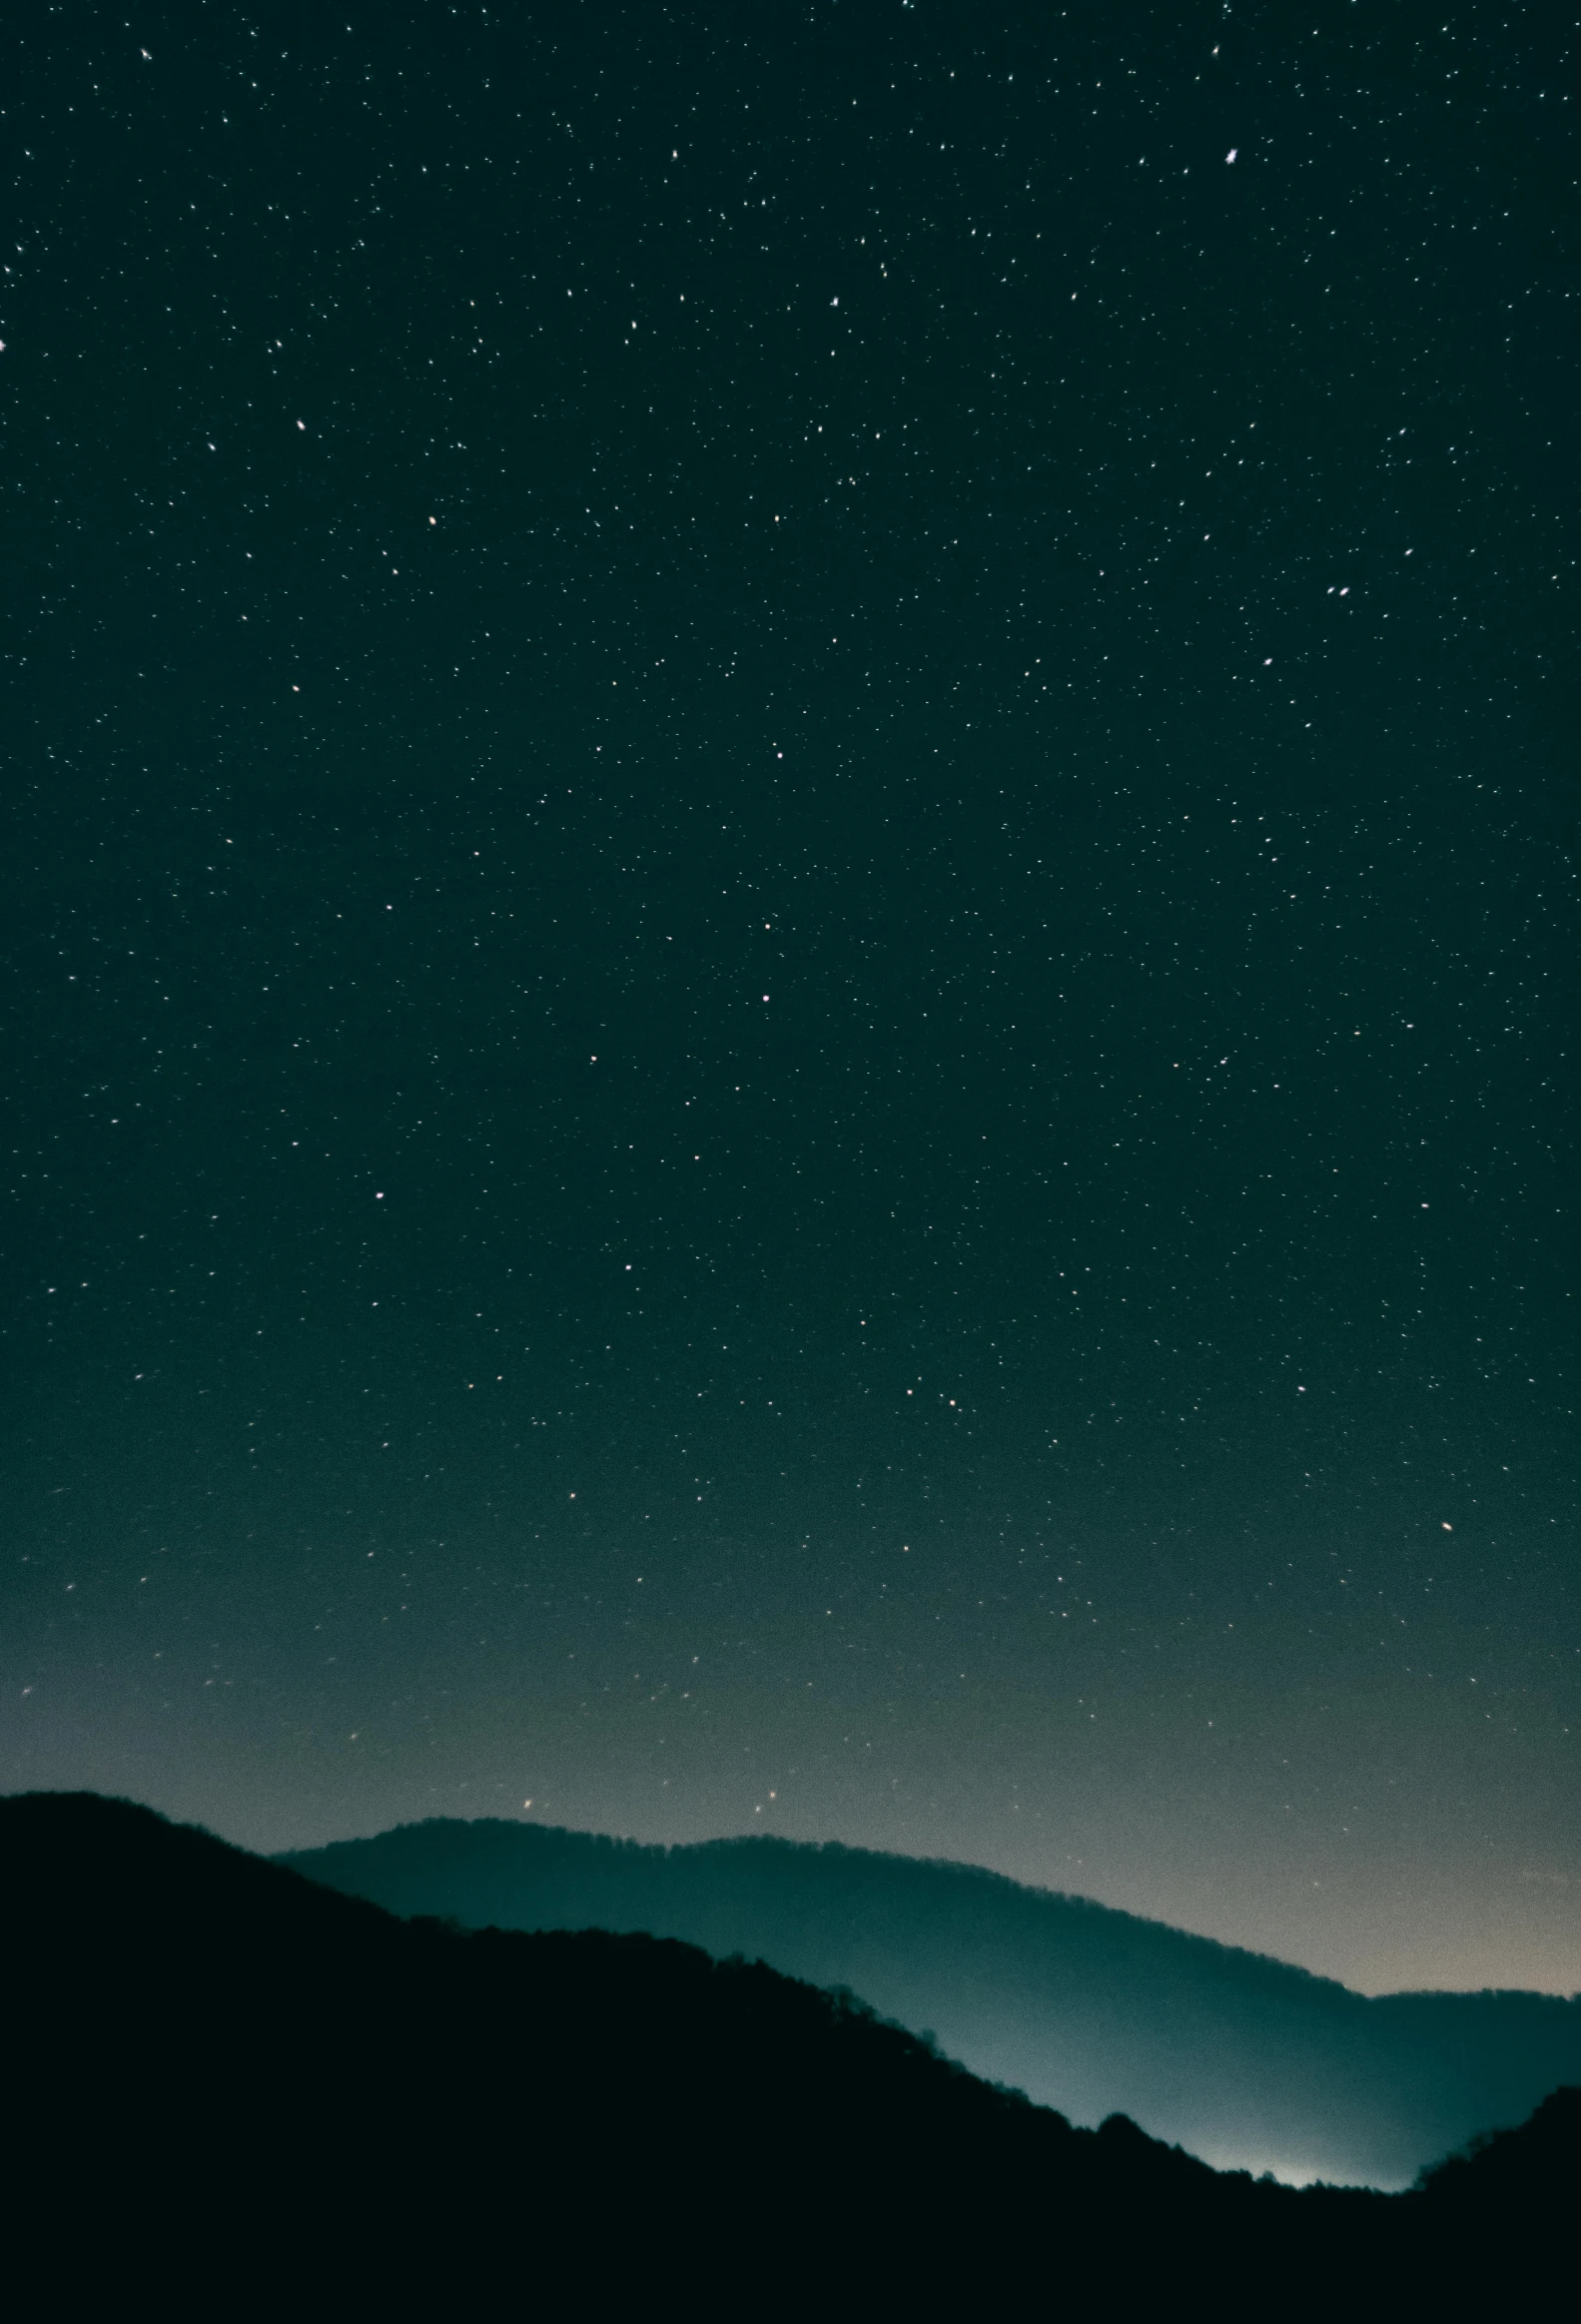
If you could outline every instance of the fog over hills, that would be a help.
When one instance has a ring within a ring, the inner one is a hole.
[[[1581,2079],[1581,2001],[1525,1992],[1359,1994],[1308,1971],[1089,1902],[1023,1886],[976,1868],[760,1837],[668,1849],[504,1821],[434,1820],[279,1859],[322,1883],[404,1915],[444,1915],[469,1928],[600,1929],[680,1937],[720,1958],[742,1954],[817,1985],[846,1987],[887,2017],[934,2036],[947,2055],[1086,2124],[1118,2111],[1215,2165],[1393,2189],[1408,2186],[1423,2166],[1488,2126],[1519,2121],[1558,2083]]]

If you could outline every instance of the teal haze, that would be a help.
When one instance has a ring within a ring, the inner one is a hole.
[[[1431,2161],[1495,2124],[1519,2121],[1559,2083],[1581,2080],[1581,2000],[1522,1992],[1406,1993],[1368,1999],[1306,1971],[1076,1899],[1019,1887],[983,1870],[761,1838],[667,1850],[503,1821],[434,1820],[280,1860],[313,1880],[404,1916],[430,1916],[474,1929],[645,1931],[702,1946],[717,1957],[756,1959],[822,1987],[855,1991],[889,2018],[926,2033],[971,2070],[1094,2127],[1116,2111],[1219,2168],[1270,2171],[1283,2180],[1407,2188]]]

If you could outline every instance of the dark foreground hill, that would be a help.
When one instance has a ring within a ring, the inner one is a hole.
[[[433,1821],[280,1860],[329,1885],[403,1914],[444,1914],[472,1927],[645,1931],[694,1942],[720,1958],[738,1952],[821,1986],[846,1986],[892,2019],[933,2033],[945,2053],[1090,2125],[1116,2110],[1216,2164],[1394,2188],[1487,2124],[1518,2121],[1557,2083],[1581,2081],[1581,2001],[1528,1993],[1357,1995],[1331,1979],[1080,1900],[1029,1889],[974,1868],[758,1838],[668,1850],[504,1822]]]
[[[1536,2284],[1557,2258],[1581,2151],[1581,2092],[1560,2093],[1533,2121],[1408,2196],[1283,2187],[1215,2172],[1116,2119],[1095,2133],[972,2078],[896,2027],[773,1971],[645,1937],[477,1933],[406,1923],[139,1809],[85,1795],[0,1800],[7,2077],[0,2219],[8,2287],[19,2313],[409,2314],[832,2313],[1062,2312],[1081,2302],[1125,2318],[1208,2303],[1216,2315],[1463,2313],[1461,2302]]]

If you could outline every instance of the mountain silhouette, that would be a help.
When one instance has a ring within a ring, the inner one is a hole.
[[[463,1932],[431,1920],[406,1922],[135,1806],[81,1794],[0,1799],[7,2072],[0,2196],[8,2290],[19,2305],[68,2316],[142,2307],[235,2314],[622,2313],[629,2308],[765,2315],[1064,2308],[1078,2300],[1127,2319],[1209,2300],[1216,2315],[1390,2313],[1511,2282],[1559,2261],[1581,2147],[1581,2091],[1558,2092],[1519,2130],[1486,2140],[1405,2195],[1287,2186],[1214,2171],[1117,2116],[1093,2131],[974,2077],[855,2003],[754,1965],[645,1936]]]
[[[1486,2125],[1520,2120],[1558,2083],[1581,2080],[1581,2001],[1525,1992],[1360,1996],[1332,1979],[1085,1901],[1027,1888],[976,1868],[756,1837],[666,1849],[504,1821],[435,1820],[279,1859],[322,1883],[403,1914],[442,1914],[470,1927],[640,1931],[693,1942],[718,1958],[741,1952],[818,1986],[850,1988],[890,2019],[932,2034],[946,2054],[1089,2125],[1117,2111],[1217,2166],[1397,2189]]]

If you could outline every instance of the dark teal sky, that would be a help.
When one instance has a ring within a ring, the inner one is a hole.
[[[521,1812],[654,1838],[765,1828],[979,1860],[1372,1982],[1579,1983],[1569,1041],[1575,1018],[1573,334],[1560,234],[1575,179],[1560,28],[1477,10],[905,7],[345,9],[26,10],[9,37],[13,245],[0,286],[6,460],[8,1198],[0,1775],[126,1791],[263,1846],[312,1841],[427,1813]]]

